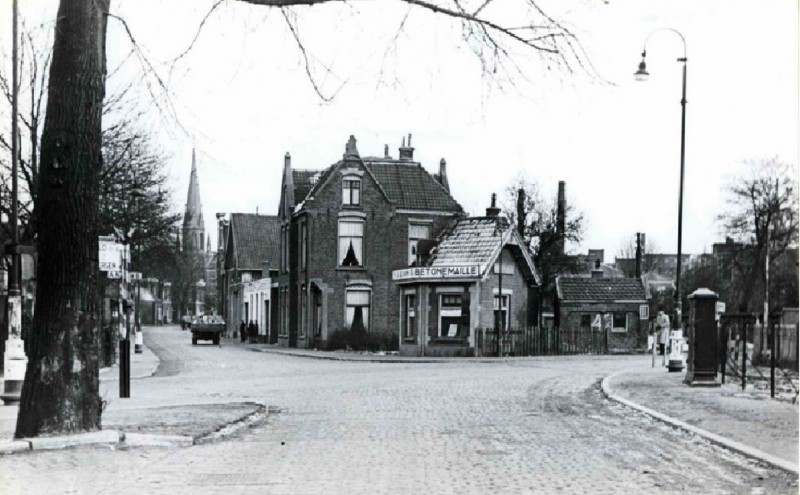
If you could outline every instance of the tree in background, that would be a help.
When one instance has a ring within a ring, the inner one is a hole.
[[[719,285],[721,292],[725,293],[729,303],[735,311],[762,311],[765,293],[765,265],[768,252],[770,261],[770,294],[776,293],[783,296],[784,302],[771,298],[772,305],[783,304],[789,301],[796,307],[797,298],[785,300],[797,292],[798,200],[795,166],[780,161],[777,157],[746,162],[746,169],[743,174],[732,179],[726,190],[729,209],[718,217],[724,234],[731,239],[729,254],[722,269],[729,274]],[[789,275],[794,264],[794,276]],[[795,254],[789,256],[793,249]]]
[[[46,115],[41,143],[39,184],[34,202],[37,214],[39,264],[36,311],[33,326],[33,339],[17,422],[16,437],[99,429],[102,410],[98,376],[98,305],[94,289],[97,277],[97,246],[100,182],[102,167],[102,117],[106,77],[106,31],[108,18],[124,22],[109,12],[110,0],[60,0],[57,17],[52,62],[50,69]],[[513,75],[521,72],[514,61],[521,47],[541,56],[549,69],[551,64],[572,70],[573,64],[583,65],[583,52],[573,34],[541,10],[534,0],[504,3],[502,11],[491,1],[433,3],[425,0],[404,0],[408,7],[462,23],[464,43],[473,51],[487,75],[509,72]],[[318,4],[335,3],[324,0],[241,0],[269,7],[279,7],[308,67],[308,60],[289,7],[299,5],[310,8]],[[539,232],[540,252],[551,241],[545,232]],[[510,6],[519,8],[518,15],[508,15]],[[213,4],[212,11],[225,2],[219,0]]]
[[[559,228],[559,208],[557,196],[543,200],[540,187],[536,182],[523,176],[519,176],[505,189],[504,213],[518,229],[526,241],[541,279],[543,300],[544,307],[551,308],[556,277],[563,274],[578,273],[584,270],[585,263],[575,256],[570,254],[566,248],[567,243],[579,243],[584,237],[584,221],[583,214],[567,203],[564,207],[564,221],[563,228]]]

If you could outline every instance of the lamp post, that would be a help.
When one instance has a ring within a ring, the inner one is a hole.
[[[671,28],[662,28],[653,32],[646,38],[642,54],[642,59],[634,75],[638,81],[646,81],[649,76],[645,62],[647,42],[654,34],[666,31],[674,33],[680,38],[683,45],[683,57],[677,59],[677,62],[682,63],[682,96],[680,101],[681,105],[681,132],[680,155],[680,178],[678,208],[678,226],[677,249],[676,282],[674,297],[674,312],[673,329],[681,328],[682,309],[681,286],[682,256],[682,227],[685,157],[686,95],[687,67],[686,44],[685,39],[679,31]]]
[[[18,211],[19,194],[18,189],[18,165],[19,143],[18,120],[18,1],[14,0],[12,4],[12,79],[11,83],[12,103],[12,132],[11,141],[12,169],[11,176],[12,180],[10,226],[11,242],[5,246],[5,254],[11,255],[11,265],[8,279],[9,283],[7,294],[7,311],[8,337],[5,344],[4,359],[4,387],[0,398],[7,404],[19,401],[26,371],[27,361],[21,336],[21,322],[22,302],[20,285],[21,265],[21,254],[19,240]]]

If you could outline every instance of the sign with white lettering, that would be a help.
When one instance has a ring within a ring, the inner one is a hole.
[[[424,280],[471,278],[475,278],[480,276],[480,265],[462,265],[458,266],[413,267],[399,270],[392,271],[392,281],[399,281],[419,279]]]
[[[111,270],[107,271],[107,278],[110,279],[121,279],[122,277],[122,271],[118,270]]]

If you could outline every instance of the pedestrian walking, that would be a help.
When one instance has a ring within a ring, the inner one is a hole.
[[[254,320],[250,320],[250,322],[247,329],[248,331],[249,341],[253,343],[255,331],[255,324]]]
[[[664,355],[666,350],[666,345],[669,339],[670,327],[670,321],[668,317],[660,307],[656,319],[656,332],[655,336],[658,340],[659,354]]]
[[[239,328],[240,339],[242,343],[244,343],[246,338],[246,333],[247,327],[244,320],[241,320],[241,322]]]
[[[257,320],[256,322],[255,320],[254,325],[253,342],[258,342],[259,334],[259,326]]]

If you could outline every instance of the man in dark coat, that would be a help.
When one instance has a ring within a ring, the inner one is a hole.
[[[247,328],[248,332],[249,341],[252,342],[254,341],[255,329],[255,322],[251,319],[250,322]]]
[[[239,327],[239,331],[240,337],[242,343],[245,342],[246,337],[246,333],[247,327],[244,321],[242,319]]]

